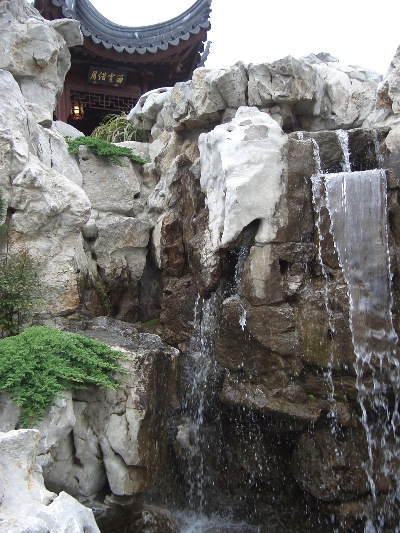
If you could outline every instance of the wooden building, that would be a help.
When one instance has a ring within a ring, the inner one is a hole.
[[[45,19],[51,20],[63,18],[79,20],[84,38],[83,45],[71,48],[71,68],[66,77],[63,92],[59,99],[55,115],[55,119],[74,124],[82,133],[89,134],[98,125],[104,116],[112,113],[129,112],[141,95],[152,89],[171,86],[178,82],[188,80],[196,67],[203,65],[208,53],[208,44],[204,45],[210,25],[211,0],[198,0],[188,9],[180,15],[170,20],[149,26],[129,27],[116,24],[107,19],[96,10],[89,0],[35,0],[34,5]]]

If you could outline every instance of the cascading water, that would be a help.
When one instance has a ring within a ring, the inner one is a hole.
[[[322,256],[322,243],[323,239],[322,224],[322,211],[325,206],[324,191],[324,186],[319,147],[316,141],[312,138],[313,148],[313,154],[315,166],[315,171],[311,179],[313,203],[316,216],[315,223],[318,239],[318,260],[324,280],[324,301],[325,309],[328,320],[328,329],[332,337],[335,333],[335,328],[333,322],[333,315],[330,303],[329,286],[330,275],[324,263]],[[333,378],[333,354],[331,351],[330,358],[324,377],[328,390],[328,399],[330,406],[329,416],[331,423],[332,432],[336,432],[335,398],[335,394]]]
[[[400,380],[399,363],[395,355],[397,336],[393,328],[391,312],[390,269],[387,232],[386,191],[386,173],[382,170],[330,174],[325,177],[327,204],[331,220],[331,230],[348,287],[350,307],[350,322],[356,359],[355,364],[357,379],[358,400],[361,408],[361,421],[367,435],[368,457],[365,467],[372,497],[367,516],[366,532],[386,532],[394,511],[395,499],[399,497],[400,456],[399,439],[399,415],[398,411]],[[383,502],[380,493],[385,483],[391,487]]]
[[[216,316],[220,297],[217,291],[208,300],[198,297],[195,308],[194,319],[195,334],[192,336],[185,369],[187,390],[182,405],[184,416],[184,427],[188,437],[189,451],[186,479],[189,488],[188,497],[188,504],[191,509],[202,515],[207,504],[205,491],[206,477],[204,466],[204,452],[207,445],[203,432],[206,412],[209,408],[215,393],[215,384],[217,377],[217,371],[213,355],[213,338],[216,325]]]
[[[342,164],[342,168],[343,172],[351,172],[350,154],[349,147],[349,136],[347,131],[343,130],[337,130],[336,134],[342,151],[343,159]]]
[[[240,325],[243,331],[246,326],[246,310],[240,301],[240,296],[239,298],[238,292],[240,281],[244,269],[244,265],[249,253],[249,246],[242,246],[239,252],[237,262],[235,269],[234,281],[234,285],[233,289],[236,293],[236,298],[238,299],[241,310],[239,321]]]

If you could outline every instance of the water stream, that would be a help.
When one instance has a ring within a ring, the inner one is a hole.
[[[188,496],[187,496],[189,508],[200,514],[208,507],[207,503],[205,486],[208,482],[205,470],[205,459],[204,455],[206,448],[210,445],[204,434],[205,417],[214,399],[216,387],[217,371],[216,365],[213,355],[213,342],[214,334],[217,323],[217,313],[221,297],[217,290],[209,299],[202,299],[198,297],[195,308],[194,317],[194,326],[195,332],[191,339],[186,364],[186,392],[182,406],[184,417],[184,429],[187,434],[187,442],[189,451],[186,475],[186,482],[189,488]],[[218,425],[218,420],[214,419],[213,423]]]
[[[323,173],[322,171],[319,147],[316,141],[312,138],[313,146],[313,154],[315,166],[315,172],[311,178],[312,194],[314,209],[316,214],[315,223],[318,241],[317,254],[318,261],[324,281],[323,289],[324,293],[324,302],[325,310],[328,321],[328,330],[333,338],[335,332],[335,328],[333,320],[333,314],[330,302],[330,274],[323,260],[322,251],[324,236],[322,229],[323,223],[323,211],[326,206]],[[324,378],[328,392],[328,399],[330,406],[330,410],[328,414],[331,424],[331,429],[334,434],[337,430],[336,417],[336,410],[335,391],[333,377],[333,351],[331,347],[331,351],[328,364],[324,373]]]
[[[397,336],[394,330],[391,312],[391,283],[387,228],[386,189],[386,173],[380,169],[360,172],[346,172],[325,175],[327,205],[331,221],[331,230],[348,288],[350,308],[350,320],[355,356],[355,367],[357,378],[358,401],[361,408],[361,421],[367,437],[368,459],[364,465],[372,496],[368,511],[365,531],[369,533],[385,531],[386,520],[392,515],[395,498],[399,493],[399,416],[398,411],[400,378],[398,361],[395,356]],[[388,496],[383,503],[381,493],[385,485],[391,486]]]

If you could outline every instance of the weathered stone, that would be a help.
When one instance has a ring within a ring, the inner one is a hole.
[[[56,531],[62,533],[79,533],[86,530],[100,533],[91,511],[76,501],[68,494],[61,492],[58,496],[45,488],[41,469],[36,462],[36,456],[39,439],[39,431],[31,429],[0,433],[1,463],[2,476],[0,483],[0,492],[1,496],[0,515],[1,528],[9,533],[20,533],[28,531],[35,533],[44,533],[50,531]]]
[[[263,106],[272,104],[288,103],[296,106],[299,114],[308,114],[312,116],[320,113],[322,94],[324,83],[320,75],[310,66],[304,62],[289,56],[270,64],[263,64],[255,65],[251,64],[248,68],[249,82],[248,90],[249,92],[249,105]]]
[[[79,285],[79,277],[84,274],[87,269],[84,257],[80,251],[82,247],[80,228],[88,220],[90,205],[85,192],[68,179],[42,164],[36,158],[31,157],[24,168],[12,181],[12,197],[9,203],[13,213],[10,219],[10,249],[13,251],[26,249],[26,240],[30,239],[29,254],[36,267],[41,270],[43,292],[46,302],[47,312],[51,314],[65,314],[75,311],[80,302]]]
[[[400,124],[392,128],[388,134],[385,140],[385,145],[388,152],[388,166],[390,167],[390,171],[389,178],[391,177],[397,184],[400,179]]]
[[[313,291],[305,290],[301,295],[296,320],[296,329],[299,333],[300,341],[304,363],[322,368],[331,367],[338,370],[353,370],[354,352],[349,322],[347,295],[347,287],[340,283],[318,289],[316,286]]]
[[[196,69],[193,74],[191,85],[191,102],[193,106],[196,120],[203,120],[203,118],[230,107],[235,109],[246,105],[247,81],[247,74],[245,66],[240,62],[226,70],[212,70],[205,68]]]
[[[187,245],[188,261],[195,278],[199,293],[203,296],[207,295],[216,290],[219,284],[221,271],[220,264],[220,258],[212,246],[210,232],[207,227],[205,230],[198,233],[189,241]]]
[[[383,108],[384,109],[388,109],[395,115],[400,113],[400,48],[399,46],[391,63],[387,73],[384,79],[379,85],[377,93],[377,109]]]
[[[167,509],[151,505],[145,505],[143,513],[143,533],[179,533],[180,529],[178,521],[172,516],[171,512]]]
[[[154,253],[155,263],[157,267],[164,270],[166,274],[173,276],[178,276],[182,275],[185,264],[185,259],[182,235],[183,228],[181,218],[178,213],[169,212],[159,218],[153,230],[152,237],[152,242],[154,249]]]
[[[57,129],[49,129],[39,128],[39,137],[37,147],[37,155],[40,161],[46,166],[52,169],[70,180],[82,188],[82,174],[76,160],[68,152],[68,147],[64,139],[59,133]]]
[[[288,305],[281,308],[269,307],[253,307],[244,301],[240,300],[236,295],[225,300],[222,305],[220,321],[215,340],[215,356],[220,366],[243,373],[250,379],[261,381],[271,390],[286,390],[290,383],[297,379],[302,368],[293,357],[298,351],[298,344],[295,331],[293,332],[292,313]]]
[[[320,417],[321,410],[314,402],[300,403],[293,403],[282,397],[276,396],[268,391],[264,385],[256,385],[249,383],[244,383],[237,379],[226,377],[223,386],[220,396],[220,400],[226,404],[240,406],[270,414],[275,416],[292,419],[296,425],[292,427],[298,430],[315,421]]]
[[[163,328],[163,336],[169,344],[175,345],[188,339],[193,333],[193,323],[195,303],[198,295],[196,287],[190,275],[186,275],[180,278],[166,278],[163,290],[163,296],[162,309],[160,317],[160,321]]]
[[[201,163],[201,186],[208,198],[209,220],[212,246],[216,249],[231,244],[244,228],[255,220],[261,219],[260,229],[256,238],[258,242],[268,242],[274,239],[278,228],[283,222],[274,218],[276,207],[284,191],[281,176],[285,168],[283,160],[283,150],[286,143],[286,138],[275,121],[266,114],[260,113],[256,108],[240,108],[231,123],[218,126],[210,133],[200,135],[199,140]]]
[[[0,42],[2,53],[0,67],[10,72],[18,82],[23,94],[38,122],[46,118],[51,119],[56,105],[56,98],[61,92],[65,76],[70,66],[70,56],[67,43],[62,34],[71,36],[71,31],[64,32],[59,24],[55,25],[44,21],[33,8],[21,0],[13,2],[9,1],[2,2],[0,9]],[[70,42],[78,43],[78,35],[79,29],[76,21],[68,21],[68,28],[74,28],[76,35]]]
[[[369,491],[367,476],[364,469],[359,466],[367,459],[367,450],[364,431],[360,428],[342,429],[338,435],[332,432],[330,428],[323,428],[303,433],[299,436],[298,443],[292,458],[292,470],[299,484],[316,498],[323,501],[344,501],[351,500],[358,496],[366,495]]]
[[[281,302],[285,299],[292,297],[300,291],[305,281],[307,263],[313,260],[313,249],[311,245],[288,242],[284,244],[269,244],[251,247],[249,255],[245,262],[238,292],[253,305],[262,305]]]
[[[95,155],[87,147],[81,147],[79,153],[79,167],[83,177],[83,182],[82,186],[91,201],[92,207],[98,211],[109,212],[126,216],[136,216],[143,211],[143,206],[140,199],[141,183],[140,168],[140,164],[131,164],[127,158],[124,162],[125,166],[119,166],[109,162],[105,157]]]
[[[130,372],[127,376],[121,376],[122,386],[115,391],[102,391],[94,389],[75,392],[72,403],[69,393],[49,410],[39,427],[36,440],[41,462],[45,468],[46,485],[57,491],[66,490],[73,495],[93,497],[104,489],[107,482],[114,494],[125,495],[140,493],[154,482],[158,472],[165,461],[167,441],[167,412],[174,399],[178,352],[162,343],[156,335],[134,335],[131,325],[105,319],[99,319],[90,325],[93,329],[80,332],[103,342],[108,340],[109,344],[123,351],[128,359],[121,362]],[[7,413],[3,410],[4,422],[9,430],[10,422]]]
[[[49,21],[51,26],[59,33],[61,34],[65,41],[68,47],[77,46],[83,44],[83,37],[82,33],[80,29],[80,25],[78,21],[71,19],[57,19],[55,20]]]
[[[126,268],[130,273],[133,280],[138,280],[143,272],[147,251],[147,245],[149,240],[151,227],[148,223],[135,218],[113,215],[100,217],[96,221],[96,225],[98,229],[98,236],[92,245],[92,249],[96,256],[97,263],[103,271],[106,278],[116,279]]]
[[[148,92],[142,95],[141,96],[135,106],[130,112],[126,118],[136,127],[147,130],[151,130],[156,120],[158,114],[169,95],[172,89],[170,88],[160,88]]]

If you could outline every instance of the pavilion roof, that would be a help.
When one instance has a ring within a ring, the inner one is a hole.
[[[99,44],[112,51],[133,54],[149,54],[165,51],[171,46],[175,46],[189,40],[191,37],[210,29],[209,17],[211,10],[211,0],[198,0],[189,8],[181,14],[167,21],[147,26],[130,27],[119,25],[109,20],[96,10],[89,0],[51,0],[52,4],[60,9],[64,17],[78,20],[81,24],[81,29],[84,36],[91,39],[95,44]]]

